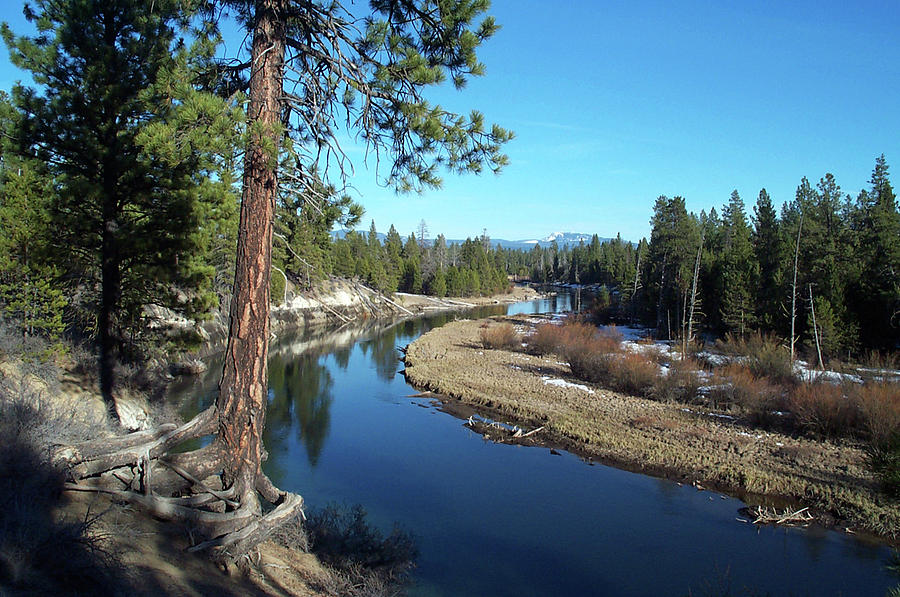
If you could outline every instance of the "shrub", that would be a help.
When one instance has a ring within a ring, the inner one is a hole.
[[[608,383],[611,366],[616,357],[617,353],[607,351],[598,339],[589,339],[566,345],[564,349],[564,356],[573,374],[580,379],[593,382],[601,382]]]
[[[717,340],[715,344],[717,351],[730,356],[746,356],[748,353],[747,342],[746,338],[737,336],[730,333],[727,333],[724,339]]]
[[[107,547],[104,536],[96,531],[97,516],[90,513],[82,520],[59,519],[54,513],[59,507],[65,475],[50,464],[47,455],[51,443],[61,437],[72,437],[71,418],[66,414],[53,409],[25,384],[13,384],[8,377],[0,383],[0,498],[0,593],[53,595],[58,594],[127,594],[129,590],[117,571],[118,563]]]
[[[564,332],[563,327],[549,323],[545,323],[537,326],[534,333],[527,339],[528,349],[530,353],[543,356],[549,354],[561,352],[561,347],[564,346],[563,341]]]
[[[789,384],[794,383],[793,369],[790,357],[790,351],[784,346],[778,343],[774,336],[753,336],[754,341],[749,344],[748,365],[751,371],[758,377],[767,377],[776,383]]]
[[[746,358],[746,363],[751,372],[757,377],[767,377],[777,383],[793,383],[793,373],[789,350],[779,342],[775,336],[756,333],[745,337],[735,337],[729,333],[724,341],[717,341],[716,346],[719,351],[727,355]]]
[[[418,550],[411,535],[397,527],[386,537],[376,528],[372,527],[366,519],[367,514],[363,506],[341,507],[332,504],[308,514],[306,526],[313,552],[324,562],[340,570],[349,570],[359,567],[394,577],[410,570],[418,556]]]
[[[615,356],[621,351],[621,342],[620,335],[613,329],[600,331],[588,324],[577,323],[564,325],[562,329],[560,350],[567,361],[574,375],[582,379],[595,382],[605,382],[609,377],[611,363],[615,360]]]
[[[900,496],[900,391],[896,384],[882,383],[866,384],[858,388],[858,401],[862,423],[867,436],[867,452],[872,468],[881,481],[886,493],[895,496]]]
[[[509,349],[518,346],[519,342],[517,333],[511,323],[500,323],[481,329],[480,337],[483,347],[489,349]]]
[[[782,388],[774,384],[767,378],[757,376],[749,367],[738,364],[731,364],[719,371],[721,383],[717,384],[710,393],[710,398],[716,407],[734,407],[746,414],[751,423],[766,426],[772,426],[783,422],[783,416],[780,412],[786,409]]]
[[[610,352],[616,352],[620,351],[623,338],[622,334],[614,325],[606,327],[600,329],[596,334],[601,346]]]
[[[853,372],[861,376],[864,380],[874,382],[883,382],[885,377],[897,377],[890,373],[900,369],[900,353],[881,353],[877,351],[870,351],[864,355],[861,361],[861,367],[855,369]]]
[[[873,382],[856,387],[856,398],[860,411],[862,425],[869,439],[874,443],[888,442],[892,436],[900,433],[900,386],[884,382],[878,383]]]
[[[859,429],[860,415],[854,393],[847,395],[841,386],[823,382],[801,383],[789,396],[789,408],[796,418],[798,425],[803,429],[825,437],[839,437],[854,434]]]
[[[651,395],[655,400],[667,402],[691,402],[697,395],[702,382],[698,376],[699,364],[691,359],[680,359],[672,362],[668,370],[668,374],[659,374],[654,382]]]
[[[644,355],[636,353],[625,353],[612,360],[610,374],[612,387],[617,391],[633,395],[647,395],[660,375],[658,365],[654,362],[648,360]]]

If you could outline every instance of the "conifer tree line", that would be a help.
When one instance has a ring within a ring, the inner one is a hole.
[[[382,243],[379,238],[373,221],[366,235],[351,230],[344,238],[333,241],[333,274],[343,277],[360,279],[384,293],[402,292],[421,293],[440,297],[489,295],[507,291],[510,285],[502,250],[492,248],[490,240],[486,235],[459,243],[448,243],[441,233],[432,241],[428,240],[421,224],[418,239],[413,232],[404,240],[392,224]]]
[[[638,320],[655,328],[659,338],[696,340],[698,330],[710,336],[746,335],[752,332],[771,333],[789,342],[793,334],[797,348],[814,349],[817,343],[824,357],[848,356],[872,349],[895,350],[900,344],[900,214],[890,180],[888,163],[883,155],[877,158],[868,186],[855,197],[842,192],[833,175],[827,173],[814,185],[804,176],[793,199],[783,204],[779,212],[766,190],[762,188],[751,211],[735,190],[720,211],[688,213],[684,198],[660,196],[654,203],[650,239],[634,244],[617,239],[601,243],[597,238],[572,248],[538,247],[508,263],[538,281],[602,284],[612,292],[612,315],[621,320]],[[603,294],[600,298],[603,307],[609,299]]]

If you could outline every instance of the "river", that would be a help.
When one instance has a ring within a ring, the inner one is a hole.
[[[809,595],[882,596],[900,581],[886,569],[892,551],[880,543],[816,527],[806,529],[760,528],[738,521],[742,501],[660,479],[584,462],[572,454],[487,442],[404,382],[400,350],[423,333],[456,317],[571,310],[575,299],[567,293],[549,299],[418,319],[279,340],[270,357],[270,400],[265,441],[270,457],[264,468],[279,487],[301,494],[311,507],[335,503],[364,505],[372,522],[388,533],[395,522],[415,536],[420,552],[410,596],[697,595]],[[209,375],[174,389],[187,416],[210,401],[217,379],[215,363]]]

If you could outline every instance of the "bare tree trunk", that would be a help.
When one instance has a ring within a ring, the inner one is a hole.
[[[286,28],[280,14],[284,0],[263,0],[258,2],[252,49],[252,67],[250,85],[249,121],[253,123],[251,140],[246,151],[234,286],[230,308],[229,336],[224,367],[217,400],[218,422],[217,441],[224,466],[225,486],[234,486],[244,505],[255,499],[255,487],[264,453],[262,442],[268,391],[267,368],[269,329],[271,254],[274,209],[277,187],[277,148],[281,145],[279,136]]]
[[[701,234],[700,244],[698,250],[693,275],[690,306],[690,315],[688,321],[687,343],[693,342],[693,326],[696,301],[697,287],[702,249],[705,238],[705,234]]]
[[[802,229],[803,215],[801,211],[795,250],[794,267],[792,289],[791,318],[791,329],[790,350],[791,362],[793,362],[795,357],[795,345],[796,339],[795,332],[796,310],[796,300],[797,292],[796,288],[797,282],[799,251],[799,247]]]
[[[657,304],[657,326],[658,333],[661,333],[663,320],[662,317],[663,305],[663,301],[665,290],[666,269],[665,265],[667,260],[667,253],[663,259],[664,266],[662,270],[659,294]]]
[[[813,329],[817,352],[819,369],[823,369],[824,367],[817,324],[814,306],[812,288],[812,283],[809,286],[809,296],[812,319],[813,319]]]
[[[636,270],[633,286],[633,291],[631,297],[631,323],[634,324],[635,314],[635,299],[638,288],[638,284],[640,272],[641,253],[639,244],[638,251]]]

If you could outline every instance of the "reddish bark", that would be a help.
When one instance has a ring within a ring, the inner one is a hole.
[[[239,494],[255,500],[255,487],[264,453],[262,439],[267,401],[267,366],[269,335],[269,289],[273,219],[277,187],[277,156],[272,153],[278,148],[285,45],[285,26],[279,12],[285,0],[261,0],[257,5],[257,22],[254,29],[248,120],[251,124],[252,135],[246,152],[234,287],[230,310],[230,327],[225,363],[217,400],[218,422],[218,442],[225,468],[225,484],[234,484]]]

